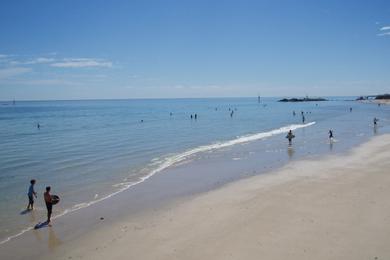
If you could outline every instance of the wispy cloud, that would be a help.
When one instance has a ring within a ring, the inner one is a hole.
[[[10,62],[11,55],[1,54],[0,55],[0,64],[9,64]]]
[[[104,67],[108,68],[112,67],[112,62],[104,60],[87,58],[74,58],[70,59],[64,59],[63,61],[59,62],[52,63],[49,65],[53,67],[66,68],[74,68],[95,67]]]
[[[35,79],[23,80],[19,80],[7,81],[7,84],[15,85],[19,85],[46,86],[56,86],[60,85],[65,86],[82,86],[83,84],[82,82],[78,81],[78,82],[70,80],[64,79],[52,79],[48,78],[50,79]]]
[[[386,36],[390,35],[390,26],[383,26],[378,30],[381,32],[376,35],[378,36]]]
[[[27,73],[32,71],[32,69],[31,68],[21,67],[9,67],[11,68],[6,68],[0,69],[0,79],[4,79],[8,78],[22,74]]]
[[[48,63],[53,62],[56,60],[53,58],[39,57],[35,59],[31,61],[30,60],[30,64],[37,64]]]
[[[0,54],[0,62],[4,64],[8,64],[8,67],[13,67],[41,65],[47,65],[51,67],[64,68],[83,68],[92,67],[110,68],[114,65],[112,62],[104,59],[94,58],[64,58],[52,57],[57,55],[43,56],[39,56],[31,57],[27,59],[16,55],[12,55]]]
[[[27,65],[42,64],[55,62],[55,59],[53,58],[39,57],[34,59],[25,61],[15,60],[10,61],[10,64],[13,65]]]
[[[378,36],[385,36],[390,35],[390,30],[389,32],[386,32],[382,33],[376,35]]]

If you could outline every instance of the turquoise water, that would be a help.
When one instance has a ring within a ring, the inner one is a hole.
[[[56,209],[56,214],[79,209],[114,193],[145,181],[163,169],[210,151],[262,139],[270,146],[281,147],[286,145],[285,132],[289,128],[305,129],[304,138],[302,132],[298,132],[294,145],[297,152],[308,151],[312,154],[320,154],[329,151],[329,145],[324,145],[327,141],[327,130],[333,129],[337,142],[333,145],[336,151],[342,152],[366,140],[371,136],[388,132],[390,127],[390,106],[379,106],[372,104],[363,104],[345,100],[353,98],[339,97],[327,102],[299,103],[278,103],[276,98],[263,98],[260,104],[256,98],[115,100],[18,102],[15,104],[3,102],[0,107],[0,198],[0,241],[19,232],[27,227],[25,216],[19,213],[27,206],[27,192],[30,179],[35,178],[37,182],[35,189],[39,194],[36,205],[38,211],[44,212],[42,194],[45,186],[51,185],[54,193],[60,195],[62,200]],[[277,157],[279,153],[267,153],[265,148],[262,160],[267,162],[267,156]],[[372,121],[374,117],[380,118],[379,126],[374,128]],[[305,112],[305,124],[302,124],[301,110]],[[191,119],[191,115],[197,114],[197,119]]]

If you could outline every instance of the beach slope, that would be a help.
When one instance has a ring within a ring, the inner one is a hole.
[[[67,245],[49,258],[73,259],[77,258],[97,260],[101,259],[269,259],[390,259],[390,135],[376,137],[345,155],[294,162],[275,172],[242,180],[210,192],[177,202],[172,206],[157,212],[115,223],[90,234],[88,238]]]

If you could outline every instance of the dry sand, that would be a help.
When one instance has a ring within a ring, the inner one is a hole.
[[[390,99],[381,99],[375,100],[377,99],[374,99],[370,100],[365,100],[360,102],[367,103],[371,103],[385,105],[390,105]]]
[[[172,207],[163,209],[157,212],[116,223],[92,232],[81,240],[68,243],[49,256],[50,259],[138,259],[142,260],[157,259],[308,259],[390,259],[390,135],[377,137],[344,156],[322,158],[318,160],[293,162],[280,170],[261,176],[253,177],[230,184],[217,190],[175,203]]]
[[[375,103],[381,104],[390,105],[390,99],[384,99],[380,100],[375,100]]]

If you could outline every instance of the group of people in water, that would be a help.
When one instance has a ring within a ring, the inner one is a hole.
[[[47,212],[47,219],[45,223],[50,226],[51,220],[52,210],[54,202],[52,195],[50,194],[51,188],[50,186],[47,186],[44,193],[44,201],[46,206]],[[36,180],[32,179],[31,181],[30,179],[30,185],[28,191],[28,202],[27,209],[25,210],[29,211],[34,209],[34,197],[37,198],[37,192],[35,191],[34,186],[36,184]]]
[[[289,143],[290,146],[292,143],[292,139],[296,137],[295,136],[292,132],[292,130],[289,130],[289,131],[286,137],[288,139]],[[329,139],[332,141],[334,137],[333,134],[333,130],[330,129],[328,133],[329,135]]]
[[[198,117],[199,116],[195,113],[193,116],[191,113],[190,117],[191,119],[195,119],[195,121]]]
[[[228,111],[229,110],[230,117],[232,118],[235,112],[236,110],[237,112],[237,108],[232,109],[232,108],[229,107]],[[196,114],[191,114],[190,117],[190,119],[197,119],[198,117],[199,116],[195,113]],[[216,110],[214,111],[218,111],[218,108],[217,107],[213,108]],[[171,116],[174,114],[170,113],[170,117]]]
[[[292,132],[290,129],[286,137],[288,140],[290,146],[292,143],[292,139],[296,137],[295,136]],[[329,140],[332,142],[334,139],[333,131],[331,128],[328,132]],[[373,121],[374,127],[376,127],[379,120],[378,118],[374,117]],[[305,120],[304,111],[301,111],[302,121],[304,124],[305,122]],[[294,110],[293,112],[293,116],[296,116],[296,112]],[[351,108],[350,106],[349,111],[352,112],[352,107]]]
[[[301,111],[302,123],[305,123],[306,120],[304,111]],[[293,112],[293,116],[296,116],[296,112],[294,110]],[[305,112],[308,113],[312,113],[310,112]]]

